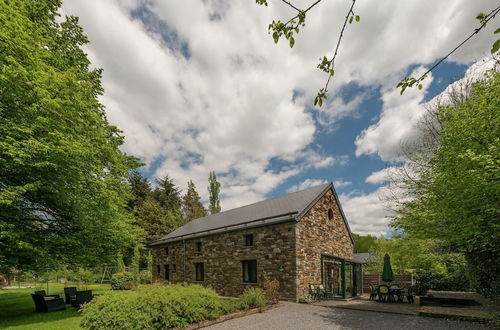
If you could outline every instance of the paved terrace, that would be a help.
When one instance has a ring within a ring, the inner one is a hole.
[[[468,319],[473,320],[483,319],[492,317],[495,312],[500,310],[498,305],[476,293],[470,292],[443,292],[435,292],[433,296],[440,297],[470,299],[476,300],[482,306],[450,307],[424,306],[420,306],[419,298],[416,295],[414,304],[389,302],[391,303],[384,303],[376,301],[370,301],[368,295],[364,295],[358,299],[354,299],[349,301],[328,300],[312,303],[317,306],[331,307],[354,310],[390,313],[397,314],[416,315]]]
[[[376,313],[357,310],[336,308],[287,302],[283,302],[277,307],[264,312],[226,321],[207,328],[214,330],[291,330],[307,330],[364,329],[402,329],[421,330],[425,329],[434,330],[456,330],[460,329],[469,330],[489,329],[489,327],[483,324],[461,321],[401,314],[387,313]]]

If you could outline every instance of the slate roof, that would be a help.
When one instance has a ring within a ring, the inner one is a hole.
[[[333,183],[328,183],[300,191],[258,202],[226,211],[193,220],[162,238],[151,243],[150,246],[159,245],[164,243],[230,231],[294,220],[298,221],[326,191],[333,188]],[[343,212],[342,215],[345,219]]]

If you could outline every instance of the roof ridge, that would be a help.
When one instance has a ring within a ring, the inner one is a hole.
[[[213,215],[217,215],[225,213],[231,211],[239,209],[253,205],[264,202],[269,201],[276,199],[281,198],[288,196],[317,188],[321,186],[325,186],[330,184],[332,182],[329,182],[311,187],[297,191],[293,192],[283,195],[273,197],[255,202],[236,207],[228,210],[223,211],[218,213],[212,214],[202,217],[191,220],[191,221],[204,219],[209,217]]]

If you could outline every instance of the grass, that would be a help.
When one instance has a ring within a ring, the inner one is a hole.
[[[76,308],[66,305],[67,310],[48,313],[34,313],[34,304],[30,294],[34,292],[35,288],[28,289],[10,289],[0,290],[0,329],[34,329],[38,330],[49,329],[66,329],[82,329],[79,325],[82,316]],[[86,286],[96,294],[102,294],[110,290],[110,286],[106,284],[101,285],[97,284]],[[49,294],[59,294],[64,298],[63,291],[64,285],[60,284],[49,284]],[[48,290],[45,284],[37,287],[37,290]]]

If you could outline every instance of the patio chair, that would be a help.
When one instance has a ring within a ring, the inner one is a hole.
[[[413,291],[413,286],[411,286],[407,289],[409,290],[404,290],[400,291],[399,295],[399,299],[403,302],[404,301],[404,297],[406,297],[407,301],[409,304],[413,304],[414,300]]]
[[[34,294],[39,294],[43,296],[44,297],[48,297],[59,298],[59,294],[47,295],[45,290],[38,290],[40,291],[35,291]]]
[[[378,300],[382,302],[387,302],[389,299],[390,291],[388,286],[386,285],[381,285],[378,287],[377,294],[379,298]]]
[[[378,294],[378,289],[375,285],[371,284],[369,284],[370,290],[370,296],[369,300],[375,300]]]
[[[320,284],[317,289],[318,293],[318,298],[319,296],[320,300],[322,299],[326,299],[327,297],[327,292],[322,284]]]
[[[61,298],[50,297],[46,297],[41,294],[31,294],[33,300],[35,304],[35,312],[51,312],[55,311],[64,310],[66,309],[64,302],[65,301]]]
[[[311,296],[313,300],[317,300],[318,298],[318,292],[314,285],[310,284],[309,285],[309,291]]]
[[[75,294],[75,298],[71,300],[71,303],[73,307],[75,307],[80,308],[84,303],[88,303],[89,302],[93,299],[93,295],[91,290],[85,290],[83,291],[77,291]]]
[[[76,298],[77,287],[65,287],[64,289],[65,299],[65,303],[67,304],[71,304],[71,301]]]
[[[395,297],[398,297],[398,301],[400,299],[399,296],[400,291],[401,289],[398,284],[391,284],[389,288],[389,300],[394,301],[396,301]]]

